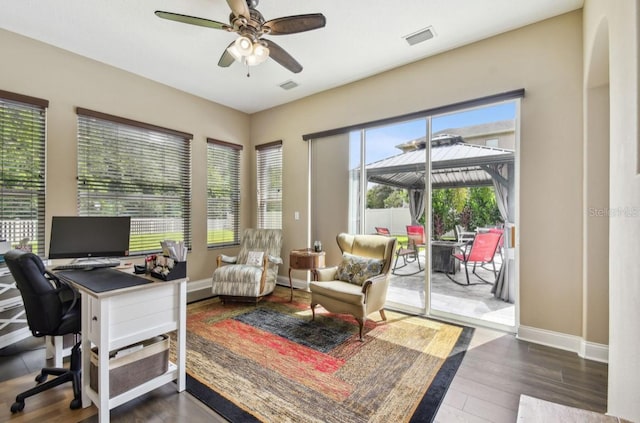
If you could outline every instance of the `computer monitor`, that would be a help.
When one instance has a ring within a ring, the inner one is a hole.
[[[52,216],[52,223],[48,259],[69,258],[110,257],[123,257],[129,255],[130,227],[130,217],[126,216]]]

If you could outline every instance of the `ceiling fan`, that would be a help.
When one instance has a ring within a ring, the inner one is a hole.
[[[326,23],[326,19],[322,13],[316,13],[283,17],[265,21],[262,15],[256,8],[260,0],[226,0],[231,10],[228,24],[207,19],[163,11],[155,11],[156,15],[161,18],[179,22],[237,33],[239,37],[228,46],[223,53],[219,60],[218,65],[222,67],[228,67],[236,60],[249,66],[256,65],[263,62],[269,57],[293,73],[299,73],[303,67],[288,53],[273,41],[261,37],[265,35],[284,35],[308,31],[324,27]]]

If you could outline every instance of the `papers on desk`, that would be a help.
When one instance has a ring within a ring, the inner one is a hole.
[[[187,255],[187,249],[185,246],[183,241],[163,240],[165,241],[161,241],[162,253],[163,255],[172,259],[178,262],[182,262],[186,261]]]

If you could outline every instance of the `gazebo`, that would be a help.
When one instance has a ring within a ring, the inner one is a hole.
[[[515,282],[513,271],[513,253],[510,254],[511,234],[510,230],[514,225],[515,209],[513,200],[515,196],[515,154],[513,150],[466,143],[461,136],[443,134],[431,139],[431,189],[482,186],[493,186],[496,194],[496,200],[505,224],[505,245],[507,253],[497,281],[494,287],[494,294],[506,301],[515,302],[513,286]],[[366,165],[366,181],[409,190],[409,205],[412,223],[416,223],[425,211],[425,190],[427,166],[426,139],[422,138],[399,146],[404,152]]]

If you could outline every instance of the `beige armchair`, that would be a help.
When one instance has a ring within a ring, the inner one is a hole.
[[[391,264],[396,245],[396,238],[378,235],[351,235],[342,233],[337,236],[337,243],[343,255],[341,263],[337,266],[317,269],[317,281],[310,282],[312,319],[315,319],[315,307],[319,304],[329,311],[335,313],[352,314],[358,322],[360,339],[363,340],[363,328],[368,315],[379,310],[382,319],[386,320],[384,309],[391,268]]]
[[[271,229],[247,229],[243,232],[238,256],[218,255],[217,260],[217,267],[213,273],[212,280],[212,295],[219,295],[223,303],[228,301],[257,302],[265,296],[271,294],[274,290],[278,273],[278,266],[283,263],[280,255],[283,235],[281,230]]]

